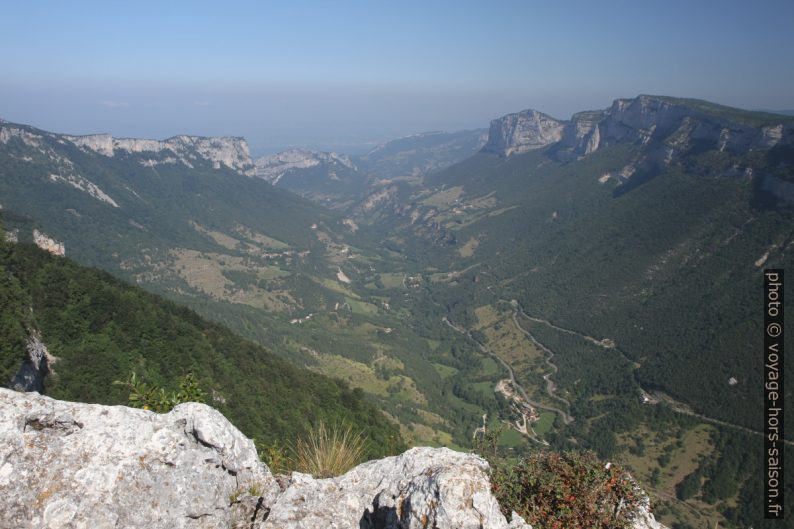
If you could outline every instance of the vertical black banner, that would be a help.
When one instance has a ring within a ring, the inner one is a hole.
[[[784,349],[783,315],[784,311],[784,269],[765,269],[764,274],[764,367],[765,421],[765,519],[784,519],[784,513],[784,401],[783,359]]]

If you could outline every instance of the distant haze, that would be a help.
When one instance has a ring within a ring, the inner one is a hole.
[[[164,138],[176,134],[245,135],[257,155],[296,145],[354,150],[397,136],[430,130],[456,130],[485,127],[493,117],[531,107],[564,119],[579,110],[607,107],[614,98],[647,93],[701,98],[744,108],[794,108],[794,69],[790,68],[794,37],[788,26],[794,18],[792,2],[613,2],[352,2],[121,2],[75,2],[1,4],[3,80],[0,84],[0,117],[60,132],[83,133],[108,132],[120,136]]]

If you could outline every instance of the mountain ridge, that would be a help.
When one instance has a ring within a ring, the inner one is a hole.
[[[235,136],[210,137],[206,136],[181,134],[161,140],[141,138],[117,138],[108,133],[80,135],[63,134],[46,131],[29,125],[12,123],[5,120],[0,120],[0,143],[7,143],[11,137],[19,137],[30,144],[35,143],[37,139],[46,136],[70,142],[79,148],[92,151],[112,158],[118,151],[129,153],[159,153],[163,151],[169,151],[178,158],[160,161],[150,160],[151,164],[164,163],[174,163],[176,160],[191,168],[190,158],[194,159],[198,156],[212,163],[214,168],[219,169],[221,164],[247,176],[253,176],[254,168],[247,141],[243,137]]]
[[[488,142],[482,151],[495,153],[505,157],[556,144],[558,148],[557,157],[564,162],[591,153],[604,146],[625,141],[647,143],[653,140],[667,140],[671,149],[691,141],[715,143],[719,149],[771,148],[779,144],[789,145],[794,142],[794,120],[790,116],[738,109],[701,100],[647,95],[640,95],[634,98],[618,98],[606,109],[577,112],[568,120],[558,120],[531,108],[492,120]]]

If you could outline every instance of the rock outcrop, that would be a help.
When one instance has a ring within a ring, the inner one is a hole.
[[[51,366],[58,359],[49,353],[47,346],[43,343],[39,332],[35,331],[29,331],[29,335],[26,345],[26,349],[28,357],[23,363],[19,371],[10,381],[9,386],[13,389],[20,391],[43,391],[44,387],[44,378],[51,370]]]
[[[0,388],[0,527],[29,528],[210,528],[227,529],[232,523],[230,497],[253,486],[266,491],[278,490],[271,473],[259,461],[253,442],[242,435],[218,412],[202,404],[184,404],[163,415],[136,409],[57,401],[34,393],[20,393]]]
[[[117,208],[119,207],[118,203],[111,197],[96,185],[80,175],[79,174],[50,174],[49,179],[52,182],[62,182],[88,194],[94,198],[111,206]]]
[[[45,233],[38,230],[39,229],[34,229],[32,233],[34,243],[40,248],[54,255],[63,256],[65,255],[65,244],[52,238]]]
[[[286,488],[273,505],[267,527],[357,527],[370,529],[383,528],[507,528],[507,524],[489,487],[487,463],[479,457],[446,449],[414,448],[400,455],[362,464],[341,477],[319,480],[300,473],[293,473]]]
[[[519,154],[544,147],[557,142],[561,140],[565,124],[547,115],[535,110],[526,110],[521,112],[507,115],[492,121],[490,125],[488,140],[482,150],[498,154],[502,156],[509,156],[513,154]]]
[[[199,403],[181,404],[165,415],[118,406],[61,402],[41,395],[0,389],[0,526],[19,528],[140,528],[153,529],[206,528],[287,529],[310,528],[409,529],[529,529],[515,513],[508,524],[490,490],[487,462],[479,457],[442,448],[414,448],[400,455],[365,463],[337,478],[319,479],[299,473],[276,480],[258,458],[253,442],[236,430],[218,411]],[[636,529],[660,529],[646,508],[638,519]]]
[[[324,164],[332,166],[338,165],[355,170],[355,166],[349,156],[328,152],[315,151],[306,149],[291,149],[271,155],[265,156],[256,160],[255,165],[256,176],[276,185],[282,177],[291,170],[300,169],[306,169]]]
[[[15,243],[18,242],[19,238],[19,229],[13,229],[5,232],[4,236],[6,241]]]
[[[770,148],[782,141],[785,135],[791,140],[792,128],[788,127],[784,135],[784,124],[768,127],[755,127],[734,118],[720,116],[701,109],[685,100],[642,95],[632,99],[616,99],[598,124],[599,140],[589,151],[583,142],[578,142],[573,149],[578,153],[586,154],[602,146],[626,142],[644,144],[656,139],[676,148],[685,148],[697,141],[717,150],[743,151],[755,148]]]

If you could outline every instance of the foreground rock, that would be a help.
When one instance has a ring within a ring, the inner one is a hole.
[[[259,462],[254,444],[237,430],[216,410],[201,404],[185,404],[164,415],[124,407],[62,402],[32,393],[20,393],[0,388],[0,528],[82,528],[99,529],[116,527],[157,528],[228,528],[231,522],[230,495],[256,484],[264,490],[274,490],[277,486],[269,471]]]
[[[29,528],[215,528],[286,529],[295,528],[410,529],[438,528],[522,529],[529,527],[517,516],[508,524],[490,490],[487,463],[479,457],[446,449],[414,448],[398,456],[365,463],[337,478],[317,479],[296,472],[279,484],[258,458],[253,444],[215,410],[202,404],[182,404],[166,415],[123,407],[62,402],[35,394],[0,389],[0,527]],[[659,528],[650,513],[643,512],[636,528]]]
[[[508,526],[490,489],[487,463],[479,457],[446,449],[414,448],[400,455],[362,464],[341,477],[319,480],[300,473],[293,474],[286,489],[277,499],[265,527],[311,527],[324,528],[328,527],[369,529],[392,528],[507,528]]]

